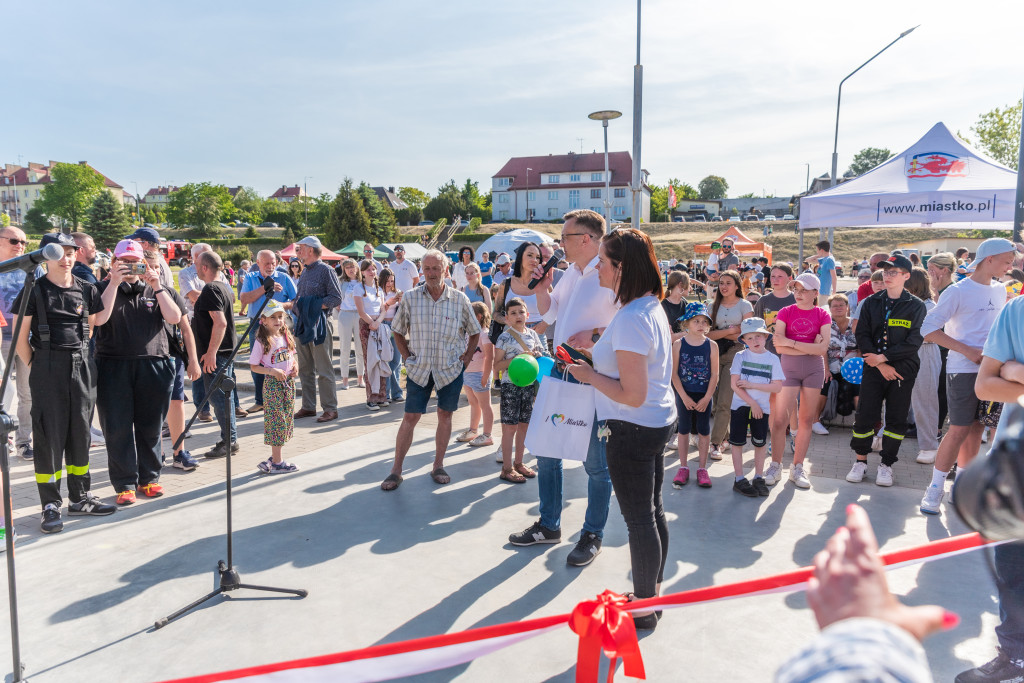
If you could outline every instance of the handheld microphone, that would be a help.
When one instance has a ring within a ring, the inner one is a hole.
[[[64,255],[64,248],[55,243],[50,243],[41,249],[23,254],[24,255],[0,262],[0,274],[11,272],[17,270],[25,271],[34,270],[36,266],[45,261],[55,261],[61,259]]]
[[[532,278],[527,287],[532,290],[536,287],[544,276],[564,258],[565,254],[561,249],[557,249],[549,260],[545,265],[541,278]]]

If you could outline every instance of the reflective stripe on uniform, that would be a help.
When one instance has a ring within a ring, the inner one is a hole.
[[[901,441],[904,439],[904,436],[893,433],[887,430],[883,430],[883,435]]]
[[[66,470],[69,475],[83,476],[89,473],[89,465],[87,464],[83,466],[66,465]]]
[[[864,433],[858,433],[852,430],[852,436],[855,438],[865,438],[871,437],[875,434],[872,430]]]
[[[62,478],[64,471],[62,470],[53,474],[39,473],[35,473],[35,477],[37,484],[58,483]]]

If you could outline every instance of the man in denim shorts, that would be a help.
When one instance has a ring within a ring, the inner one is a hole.
[[[474,355],[481,329],[466,295],[445,284],[448,269],[446,256],[438,250],[429,250],[421,261],[425,284],[407,291],[403,297],[392,324],[395,344],[405,363],[407,371],[407,394],[404,417],[397,436],[394,462],[390,473],[381,485],[382,491],[396,490],[402,482],[402,466],[412,442],[414,428],[424,413],[432,391],[437,393],[438,415],[435,458],[430,477],[438,484],[448,484],[451,478],[443,468],[443,459],[451,434],[453,414],[457,408],[463,381],[464,370]]]

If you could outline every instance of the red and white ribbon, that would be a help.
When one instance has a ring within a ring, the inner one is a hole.
[[[625,675],[643,679],[645,674],[633,621],[624,617],[629,612],[679,608],[686,605],[764,594],[802,590],[814,570],[810,566],[793,571],[762,578],[691,590],[675,594],[630,602],[623,596],[607,591],[593,599],[579,603],[572,613],[474,629],[456,633],[380,645],[362,649],[205,675],[176,679],[164,683],[215,683],[223,681],[245,681],[251,683],[317,683],[329,681],[385,681],[459,665],[568,624],[580,636],[576,676],[577,683],[597,682],[601,651],[611,660],[607,680],[612,680],[617,658],[623,658]],[[880,557],[888,570],[960,555],[992,544],[974,532],[884,554]]]

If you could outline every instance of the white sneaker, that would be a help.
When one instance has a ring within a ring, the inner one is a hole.
[[[856,461],[846,477],[846,481],[853,483],[859,483],[863,481],[866,471],[866,462]]]
[[[828,435],[829,431],[819,422],[814,422],[811,428],[813,433],[819,435]]]
[[[871,449],[875,452],[880,452],[882,448],[882,437],[876,435],[873,439]]]
[[[796,432],[792,432],[787,438],[787,445],[789,449],[790,453],[795,454],[795,444]]]
[[[803,489],[810,489],[810,482],[804,470],[803,464],[794,464],[791,469],[789,477],[796,487]]]
[[[918,455],[916,459],[916,463],[927,464],[934,464],[937,453],[937,450],[921,450]]]
[[[920,511],[925,514],[936,515],[940,514],[940,506],[944,496],[944,487],[932,484],[927,489],[920,505]]]
[[[503,456],[502,447],[499,445],[497,449],[495,454],[496,462],[499,463],[503,463]]]
[[[719,461],[723,459],[723,455],[718,445],[712,444],[710,451],[709,456],[711,460]]]
[[[782,467],[781,463],[771,462],[764,475],[765,482],[768,486],[772,486],[782,481]]]
[[[878,467],[876,474],[876,485],[881,486],[888,487],[894,484],[893,474],[891,466],[880,464]]]

